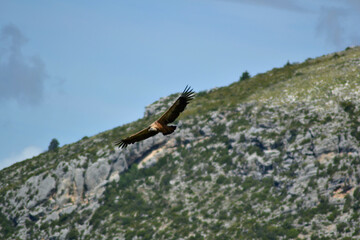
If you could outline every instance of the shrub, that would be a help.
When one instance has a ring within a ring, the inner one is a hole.
[[[6,218],[6,217],[1,211],[1,207],[0,209],[0,227],[1,225],[0,232],[1,233],[0,236],[2,235],[3,237],[7,237],[12,235],[14,233],[15,229],[15,228],[12,222]]]
[[[358,187],[357,187],[354,192],[353,195],[354,199],[357,199],[355,200],[360,201],[360,188]]]
[[[78,229],[72,228],[71,229],[66,236],[66,240],[77,240],[79,237],[79,232],[76,230]]]
[[[338,232],[340,233],[344,232],[344,231],[347,226],[348,225],[344,222],[342,222],[338,224],[337,225],[336,227]]]
[[[340,101],[340,105],[344,110],[344,111],[351,115],[355,114],[354,113],[355,108],[356,108],[354,103],[353,103],[350,101],[342,101],[341,103]]]
[[[250,78],[251,77],[248,71],[244,71],[241,76],[239,80],[240,81],[242,81]]]
[[[55,138],[53,138],[50,143],[48,149],[48,151],[56,151],[58,149],[59,145],[59,141]]]
[[[216,181],[217,184],[227,184],[231,181],[223,175],[220,175]]]

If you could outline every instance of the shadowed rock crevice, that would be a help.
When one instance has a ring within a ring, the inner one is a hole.
[[[131,156],[127,159],[127,163],[129,167],[130,166],[133,164],[138,164],[152,152],[155,151],[165,145],[165,142],[161,142],[154,145],[142,152],[142,153],[134,155],[129,155]]]

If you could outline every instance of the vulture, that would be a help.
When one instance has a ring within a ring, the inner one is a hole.
[[[183,112],[187,105],[194,97],[195,92],[187,85],[182,93],[173,104],[170,108],[166,110],[161,117],[144,129],[130,136],[115,142],[118,147],[125,148],[130,144],[144,140],[157,134],[160,132],[164,135],[170,134],[174,132],[177,126],[172,126],[167,124],[174,122],[181,112]]]

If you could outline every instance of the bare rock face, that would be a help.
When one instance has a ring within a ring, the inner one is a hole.
[[[79,201],[83,195],[85,189],[84,188],[84,179],[83,174],[84,176],[84,170],[82,169],[76,168],[74,172],[74,181],[76,188],[74,193],[76,194],[77,198],[77,202],[79,202]]]
[[[34,176],[28,179],[28,180],[17,193],[17,198],[22,200],[18,202],[17,207],[20,208],[25,205],[27,209],[31,209],[47,200],[50,196],[56,189],[56,184],[55,179],[51,176],[47,175],[37,175],[39,176]]]
[[[117,158],[112,158],[113,160],[113,162],[111,166],[111,172],[114,173],[120,173],[124,171],[128,168],[128,165],[124,154],[119,154]],[[110,159],[111,161],[111,158]]]
[[[86,172],[85,177],[85,184],[86,188],[88,191],[92,191],[96,187],[104,183],[105,183],[105,181],[109,175],[110,171],[110,165],[106,159],[100,159],[100,160],[89,166],[89,167]]]
[[[8,192],[8,203],[7,207],[14,209],[13,213],[20,216],[13,220],[16,226],[24,226],[30,222],[38,224],[49,224],[65,217],[69,215],[89,209],[93,210],[99,207],[97,201],[103,194],[107,182],[115,181],[119,180],[119,175],[129,167],[124,152],[117,149],[113,152],[103,150],[98,153],[107,157],[99,158],[95,162],[91,162],[85,157],[81,156],[77,159],[73,159],[67,162],[61,162],[54,168],[45,173],[30,177],[20,188]],[[65,239],[68,232],[55,233],[52,237],[55,239]],[[24,239],[29,237],[24,230],[20,230],[18,236]],[[86,168],[81,167],[86,165]]]
[[[167,97],[161,98],[157,101],[154,103],[147,106],[146,106],[144,114],[145,119],[146,118],[150,116],[157,115],[164,112],[172,105],[179,95],[180,94],[176,94]]]
[[[70,202],[77,203],[81,201],[84,188],[83,177],[82,178],[83,173],[83,169],[79,169],[72,166],[67,165],[63,167],[66,169],[66,172],[61,172],[58,176],[58,182],[56,195],[54,197],[56,204],[60,207],[62,207]]]
[[[40,202],[45,200],[52,194],[55,189],[56,185],[55,186],[56,182],[55,179],[51,176],[47,175],[43,180],[38,182],[38,190],[39,190],[35,201]]]

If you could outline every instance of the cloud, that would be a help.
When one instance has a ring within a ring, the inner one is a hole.
[[[345,34],[345,30],[342,24],[343,19],[345,16],[344,11],[338,8],[333,7],[331,8],[324,8],[322,9],[319,17],[319,21],[317,27],[317,31],[319,35],[323,35],[326,39],[329,42],[337,46],[341,46],[344,42]]]
[[[25,57],[22,53],[22,47],[27,41],[27,40],[16,26],[12,24],[8,24],[1,29],[0,34],[0,101],[15,100],[20,104],[31,105],[39,104],[43,100],[44,82],[47,76],[44,64],[39,57]]]
[[[360,9],[360,1],[358,0],[347,0],[343,1],[345,2],[352,8],[358,11],[359,13]]]
[[[277,9],[280,9],[294,11],[307,11],[307,9],[299,5],[296,0],[227,0],[229,1],[241,3],[243,3],[255,5],[260,5]]]
[[[11,165],[17,162],[27,159],[31,158],[38,155],[43,152],[41,148],[34,146],[29,146],[25,148],[20,152],[21,153],[15,154],[7,158],[0,161],[0,169],[2,169]]]
[[[316,2],[313,1],[289,0],[226,0],[229,1],[262,6],[276,9],[302,13],[313,14],[318,17],[317,25],[315,30],[317,35],[324,38],[326,42],[339,48],[343,48],[350,45],[356,45],[360,44],[360,35],[358,32],[358,22],[360,22],[360,0],[320,0]]]
[[[360,43],[360,37],[358,33],[358,29],[357,24],[360,20],[360,1],[356,0],[347,0],[343,1],[335,0],[331,2],[338,5],[330,7],[324,5],[320,10],[319,17],[319,21],[317,27],[317,33],[323,36],[330,43],[338,47],[343,47]]]

